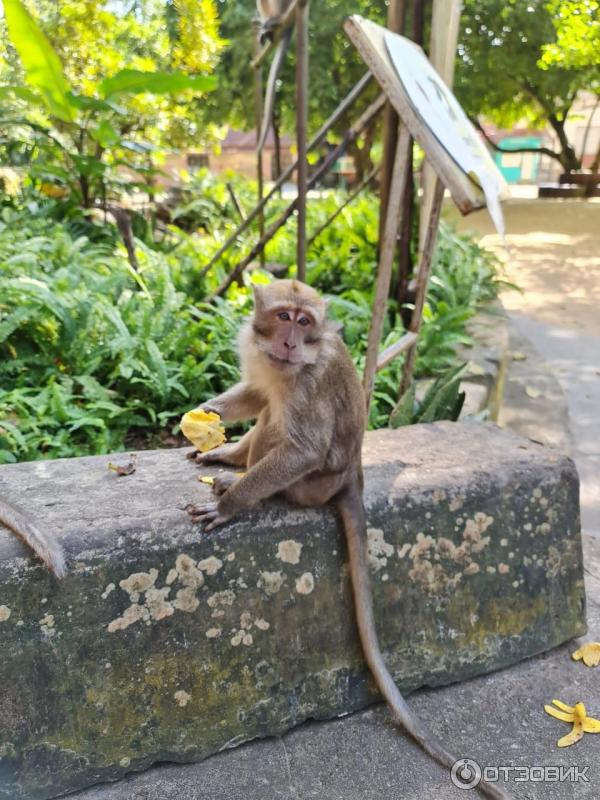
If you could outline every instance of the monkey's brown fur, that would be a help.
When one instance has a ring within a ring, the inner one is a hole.
[[[0,498],[0,523],[18,535],[44,562],[59,578],[64,576],[66,572],[65,556],[62,548],[56,539],[47,532],[40,530],[32,520],[8,501]]]
[[[381,654],[374,621],[367,553],[366,524],[362,496],[361,448],[366,421],[365,398],[353,362],[334,325],[325,319],[326,302],[311,288],[297,281],[281,280],[255,290],[255,312],[240,333],[242,382],[202,406],[207,410],[216,411],[225,422],[257,418],[256,425],[241,440],[195,456],[198,462],[205,464],[219,461],[249,470],[241,479],[215,479],[214,491],[219,500],[200,506],[187,507],[193,521],[205,523],[207,531],[229,520],[234,515],[279,492],[296,504],[312,506],[333,502],[339,510],[346,534],[358,627],[365,656],[379,688],[397,720],[435,759],[448,768],[458,760],[425,730],[399,692]],[[481,782],[478,787],[489,797],[501,800],[508,796],[492,785]]]

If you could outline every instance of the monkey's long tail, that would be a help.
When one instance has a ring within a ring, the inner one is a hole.
[[[66,565],[64,552],[58,541],[45,532],[40,531],[34,523],[8,501],[0,498],[0,522],[19,536],[45,563],[60,579],[66,574]]]
[[[396,722],[400,724],[421,746],[428,753],[442,765],[450,769],[459,759],[448,752],[442,744],[429,733],[414,714],[398,689],[384,661],[377,636],[373,609],[367,550],[366,521],[362,497],[357,485],[345,490],[335,499],[344,525],[349,554],[350,570],[360,639],[366,659],[378,687],[391,709]],[[509,796],[500,788],[481,780],[477,787],[484,795],[495,800],[510,800]]]
[[[256,151],[260,154],[264,147],[272,121],[275,102],[276,86],[277,79],[285,58],[286,53],[291,41],[292,31],[292,25],[282,33],[270,67],[265,94],[263,114],[260,133]]]

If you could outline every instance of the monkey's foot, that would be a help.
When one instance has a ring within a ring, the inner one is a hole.
[[[231,519],[231,515],[224,515],[219,513],[217,501],[199,505],[188,504],[186,510],[194,524],[200,523],[204,525],[204,530],[209,531],[225,523]]]

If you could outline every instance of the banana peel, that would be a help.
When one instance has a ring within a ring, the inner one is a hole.
[[[596,667],[600,662],[600,643],[596,642],[589,642],[582,645],[579,649],[572,653],[572,659],[576,661],[582,660],[585,665],[589,667]]]
[[[196,408],[188,412],[182,417],[180,425],[183,434],[200,452],[206,452],[215,448],[224,443],[226,439],[220,416],[215,412],[207,412],[200,408]]]
[[[560,738],[557,742],[557,746],[562,748],[573,745],[581,739],[585,733],[600,733],[600,720],[588,717],[585,706],[582,702],[578,702],[575,706],[570,706],[558,700],[552,699],[552,705],[545,705],[544,710],[551,716],[562,721],[574,724],[571,732]]]

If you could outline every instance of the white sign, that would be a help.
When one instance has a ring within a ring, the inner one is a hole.
[[[488,210],[498,232],[503,238],[505,229],[500,199],[508,194],[506,183],[483,142],[457,100],[420,49],[410,40],[386,30],[384,38],[389,57],[414,110],[429,128],[446,152],[470,178],[476,181],[484,193]]]

